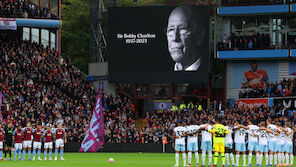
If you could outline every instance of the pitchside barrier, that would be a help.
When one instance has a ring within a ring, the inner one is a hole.
[[[170,144],[166,144],[164,150],[163,148],[163,144],[150,143],[146,144],[128,143],[105,143],[101,149],[97,152],[133,152],[152,153],[164,153],[162,152],[169,153],[174,153],[174,147],[173,149],[171,142]],[[65,152],[78,152],[80,148],[81,143],[66,143],[65,146]],[[296,155],[296,145],[294,141],[294,155]],[[199,152],[201,153],[200,146],[199,148]],[[234,147],[232,148],[235,148],[235,144]]]

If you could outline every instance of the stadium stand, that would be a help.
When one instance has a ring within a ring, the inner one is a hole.
[[[11,121],[16,125],[21,124],[23,127],[27,121],[31,121],[32,123],[45,125],[49,123],[63,122],[68,134],[68,141],[73,142],[81,142],[87,130],[92,110],[90,106],[93,106],[96,99],[96,94],[92,85],[82,79],[80,71],[73,66],[69,58],[64,59],[58,55],[57,51],[49,49],[35,43],[31,43],[27,41],[20,41],[16,40],[6,41],[0,40],[1,45],[0,56],[1,69],[0,78],[1,83],[0,88],[4,95],[4,104],[3,115],[6,123]],[[204,110],[198,111],[197,108],[191,110],[167,111],[160,113],[146,114],[145,124],[142,129],[136,129],[135,116],[135,112],[131,100],[126,97],[107,95],[103,94],[104,115],[106,128],[105,133],[106,142],[111,143],[162,143],[162,136],[167,136],[168,142],[172,142],[173,129],[176,125],[178,120],[182,120],[188,123],[191,118],[196,118],[197,124],[209,122],[217,115],[226,115],[229,120],[234,121],[239,119],[246,123],[248,119],[252,119],[264,120],[270,117],[277,117],[285,122],[288,118],[294,125],[296,122],[296,114],[292,113],[292,117],[286,117],[285,112],[282,118],[282,113],[280,109],[259,107],[254,109],[241,109],[236,106],[227,106],[223,105],[222,110],[217,109],[217,103],[211,103],[209,110]],[[295,94],[294,84],[296,80],[288,79],[284,79],[278,83],[274,83],[267,84],[267,88],[262,92],[270,96],[274,95],[283,96]],[[291,94],[286,93],[290,89]]]
[[[87,130],[90,119],[92,108],[96,99],[96,94],[92,85],[82,79],[80,71],[73,66],[70,59],[59,56],[56,50],[52,50],[36,43],[31,43],[27,41],[20,41],[16,40],[6,41],[0,40],[1,45],[0,56],[1,69],[0,78],[1,83],[0,88],[4,95],[4,105],[3,114],[5,123],[12,122],[16,125],[20,125],[24,126],[27,121],[44,126],[49,123],[63,122],[64,126],[67,130],[68,137],[68,141],[73,142],[81,142]],[[197,124],[201,124],[209,122],[217,115],[225,115],[229,121],[241,120],[246,124],[249,119],[265,120],[269,117],[276,117],[283,121],[290,121],[296,124],[296,114],[292,113],[290,117],[280,109],[260,107],[253,109],[241,109],[236,106],[232,106],[217,108],[217,102],[211,104],[209,110],[203,110],[199,111],[197,108],[188,110],[166,111],[159,113],[146,114],[143,128],[136,130],[135,113],[131,100],[126,97],[107,95],[103,94],[103,98],[105,125],[105,138],[107,143],[161,143],[163,136],[167,137],[168,142],[172,142],[173,130],[179,119],[187,123],[191,118],[195,118]],[[277,83],[268,83],[263,95],[278,96],[294,95],[296,90],[294,87],[296,80],[289,79],[285,79]],[[291,94],[287,93],[289,90]]]
[[[96,94],[93,86],[82,78],[79,70],[72,65],[69,58],[63,59],[56,50],[46,48],[36,43],[31,43],[27,41],[9,40],[0,39],[0,43],[1,47],[0,54],[1,71],[0,76],[0,89],[4,95],[4,105],[3,114],[5,123],[12,122],[16,125],[20,125],[24,126],[27,121],[45,126],[47,123],[54,124],[57,122],[62,122],[67,130],[68,137],[68,141],[73,142],[81,142],[87,130],[90,119],[92,108],[96,99]],[[173,130],[179,119],[187,123],[194,117],[197,124],[201,124],[209,122],[218,115],[225,115],[228,121],[242,120],[245,125],[249,119],[266,120],[268,117],[277,118],[281,121],[291,121],[294,125],[296,122],[296,114],[292,113],[291,117],[287,117],[287,113],[277,108],[272,108],[258,107],[254,109],[242,109],[237,106],[224,106],[219,109],[217,102],[211,103],[209,110],[203,110],[199,111],[196,107],[190,110],[166,111],[159,113],[146,114],[143,129],[136,129],[135,114],[134,107],[130,98],[103,94],[103,107],[105,122],[105,138],[107,143],[161,143],[164,136],[167,137],[168,142],[172,142]],[[266,89],[262,90],[262,93],[253,94],[252,97],[278,96],[290,96],[295,95],[295,79],[284,79],[278,83],[273,83],[267,84]],[[243,96],[250,97],[250,93]]]
[[[239,35],[231,34],[230,34],[228,38],[225,34],[223,38],[223,39],[218,41],[217,45],[217,49],[220,50],[236,50],[255,49],[266,49],[280,47],[278,46],[270,46],[270,39],[268,34],[261,34],[257,33],[259,34],[247,35],[243,35],[237,34]]]
[[[28,0],[0,0],[0,17],[13,18],[44,18],[48,19],[50,18],[54,18],[56,17],[49,12],[49,8],[45,7],[40,7],[37,5]]]
[[[0,89],[4,96],[3,102],[4,104],[2,112],[4,119],[6,123],[10,121],[16,125],[21,124],[24,128],[26,121],[31,121],[32,123],[45,125],[49,123],[53,124],[57,122],[63,122],[67,129],[69,141],[79,141],[83,140],[90,118],[91,108],[94,104],[96,97],[93,86],[82,79],[80,71],[73,66],[69,58],[63,59],[56,50],[51,50],[35,43],[31,43],[27,41],[22,41],[14,40],[8,41],[0,40],[0,61],[1,65],[0,82],[1,80]]]
[[[283,97],[296,96],[296,81],[295,77],[294,79],[289,78],[289,79],[284,78],[284,79],[278,82],[272,83],[274,82],[266,83],[265,89],[259,88],[249,88],[239,92],[239,98],[253,98],[272,97]]]

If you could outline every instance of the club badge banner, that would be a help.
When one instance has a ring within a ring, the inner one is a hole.
[[[14,18],[0,18],[0,30],[17,30],[17,28],[16,19]]]

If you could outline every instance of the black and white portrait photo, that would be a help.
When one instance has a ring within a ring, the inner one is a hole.
[[[210,11],[208,6],[152,6],[150,7],[123,7],[109,8],[108,17],[108,44],[108,77],[110,82],[143,83],[207,83],[209,76],[209,43]]]
[[[175,62],[174,67],[174,71],[198,71],[203,62],[203,57],[205,53],[202,52],[203,48],[202,47],[204,42],[206,42],[205,38],[208,38],[206,26],[207,22],[203,23],[201,18],[203,17],[201,12],[195,11],[193,7],[187,6],[181,6],[174,9],[171,13],[168,20],[167,32],[166,32],[168,44],[168,49],[171,57]]]

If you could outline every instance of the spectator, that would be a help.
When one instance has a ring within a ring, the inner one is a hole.
[[[17,18],[15,17],[22,18],[55,18],[49,12],[49,8],[44,7],[42,8],[38,6],[30,1],[24,0],[0,0],[0,17],[13,18]]]
[[[251,36],[247,35],[241,36],[239,33],[237,36],[231,33],[227,39],[226,33],[225,35],[224,33],[223,40],[219,40],[217,44],[217,50],[234,50],[253,49],[263,49],[270,48],[270,40],[268,34],[255,34]],[[261,44],[257,41],[261,41],[261,40],[263,41]]]

